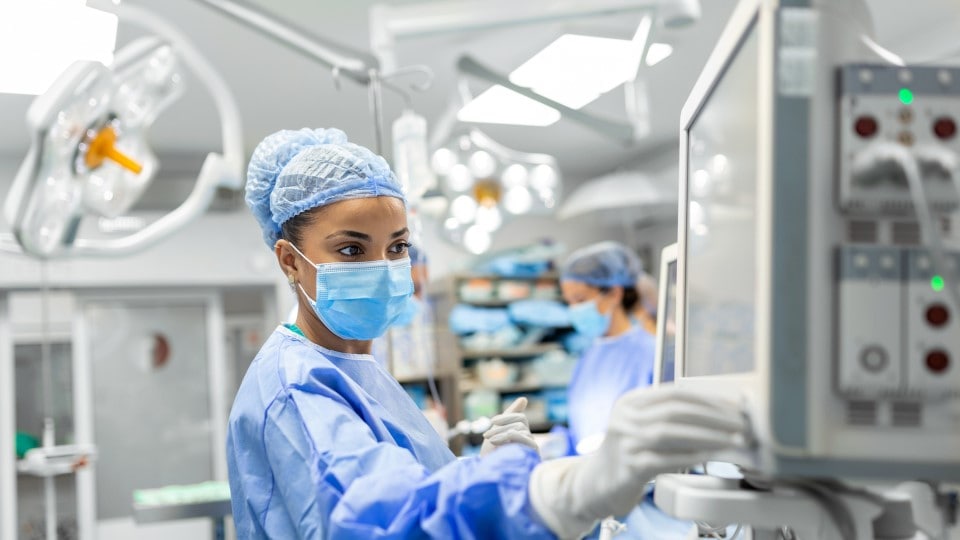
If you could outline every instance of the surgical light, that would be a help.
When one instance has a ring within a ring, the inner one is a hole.
[[[114,11],[109,20],[123,19],[157,34],[134,40],[116,52],[108,66],[99,61],[79,60],[66,67],[28,109],[26,123],[31,135],[31,146],[4,200],[3,214],[12,229],[13,237],[0,236],[0,248],[42,258],[83,255],[92,256],[119,255],[147,248],[203,213],[218,188],[236,189],[241,187],[243,155],[239,113],[232,95],[217,72],[176,29],[143,8],[116,3],[104,8]],[[147,133],[155,120],[183,91],[182,68],[188,68],[212,96],[220,117],[223,153],[208,152],[189,196],[174,210],[128,235],[113,238],[77,236],[84,217],[113,219],[123,215],[135,205],[157,173],[158,161],[147,143]],[[76,6],[62,8],[83,21],[79,1]],[[42,0],[30,5],[51,9],[52,2]]]
[[[100,231],[107,233],[128,232],[141,230],[145,227],[146,221],[142,218],[138,216],[119,216],[114,218],[98,217],[98,227]]]
[[[506,188],[522,187],[526,186],[528,174],[527,169],[523,164],[515,163],[508,166],[504,171],[501,178],[502,182]]]
[[[628,40],[572,34],[562,35],[511,73],[509,78],[512,83],[529,88],[541,95],[573,109],[579,109],[595,100],[601,95],[636,77],[637,68],[650,30],[651,18],[647,16],[643,18],[632,39]]]
[[[471,174],[467,166],[461,163],[456,163],[450,170],[446,178],[449,189],[455,192],[463,192],[468,190],[474,185],[474,178]]]
[[[496,85],[483,92],[461,108],[457,114],[457,119],[463,122],[520,125],[544,127],[556,123],[561,117],[560,111],[512,91],[502,86]]]
[[[462,224],[466,224],[474,221],[477,215],[477,203],[473,198],[467,195],[461,195],[455,199],[451,204],[451,216]]]
[[[449,174],[452,168],[457,162],[457,156],[449,149],[444,147],[436,150],[433,154],[431,160],[431,165],[435,173],[439,175],[445,175]]]
[[[473,229],[470,252],[476,254],[486,251],[492,243],[492,234],[501,229],[505,221],[519,215],[551,213],[562,188],[560,173],[556,160],[551,155],[522,152],[505,147],[475,128],[450,133],[447,140],[434,154],[434,161],[452,163],[450,170],[440,188],[437,199],[448,201],[441,227],[442,237],[466,249],[465,236],[467,230]]]
[[[49,256],[71,246],[84,213],[91,213],[110,218],[126,213],[139,198],[156,173],[158,161],[147,145],[146,132],[157,115],[183,93],[181,79],[170,46],[153,38],[140,38],[119,52],[113,66],[109,68],[97,62],[82,61],[72,64],[28,110],[28,123],[35,134],[31,153],[40,158],[27,158],[19,172],[5,210],[23,248],[36,255]],[[30,192],[29,186],[36,178],[45,180]]]
[[[669,57],[673,53],[673,48],[671,45],[663,43],[652,43],[648,49],[645,61],[647,66],[654,66]]]
[[[80,60],[95,61],[108,65],[112,62],[116,39],[118,20],[117,15],[86,7],[82,1],[54,0],[7,1],[0,3],[0,21],[7,22],[0,27],[0,49],[9,53],[0,55],[0,93],[25,94],[36,95],[44,93],[57,78],[62,73],[74,62]]]
[[[508,189],[504,197],[504,206],[506,210],[512,214],[517,215],[525,214],[531,209],[533,201],[532,196],[527,188],[520,186],[515,186]]]
[[[558,180],[558,176],[556,171],[552,166],[544,164],[536,166],[533,170],[530,179],[530,183],[531,187],[539,191],[550,190],[556,187]]]
[[[486,178],[491,176],[496,169],[496,160],[487,152],[483,150],[476,150],[470,157],[468,163],[469,169],[475,178]]]
[[[503,222],[502,216],[500,210],[495,206],[480,206],[476,211],[475,222],[477,226],[490,233],[492,233],[499,229]]]

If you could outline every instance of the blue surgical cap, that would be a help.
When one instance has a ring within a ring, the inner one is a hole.
[[[248,167],[245,200],[262,228],[264,241],[272,248],[281,236],[281,226],[287,221],[305,211],[335,203],[343,200],[386,196],[404,199],[401,185],[384,159],[364,147],[348,142],[346,135],[338,129],[304,129],[298,131],[284,130],[269,135],[255,148]]]
[[[419,265],[423,265],[427,263],[427,258],[423,248],[415,244],[411,244],[408,250],[408,254],[411,261],[411,264],[415,266]]]
[[[642,264],[638,257],[625,246],[617,242],[608,241],[592,245],[576,251],[569,257],[562,268],[561,279],[565,281],[575,281],[582,282],[595,287],[634,287],[642,270]]]

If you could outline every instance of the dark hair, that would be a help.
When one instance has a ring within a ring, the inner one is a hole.
[[[302,249],[301,242],[303,235],[304,229],[311,225],[315,219],[318,208],[314,208],[303,212],[289,219],[281,225],[281,238],[295,245],[298,249]]]
[[[623,295],[621,301],[621,306],[627,313],[631,313],[640,300],[640,296],[638,290],[635,286],[627,286],[622,288],[623,290]],[[606,295],[613,287],[600,287],[599,290]]]

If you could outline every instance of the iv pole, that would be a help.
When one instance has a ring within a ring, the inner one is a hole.
[[[359,51],[338,43],[318,37],[307,30],[280,18],[244,0],[196,0],[211,9],[229,17],[268,38],[306,56],[331,70],[336,84],[341,75],[369,88],[371,113],[373,117],[376,154],[383,154],[383,132],[382,89],[386,88],[399,94],[409,103],[409,95],[403,90],[387,82],[393,77],[413,73],[425,75],[425,83],[411,86],[418,91],[424,91],[432,81],[434,75],[427,67],[415,66],[399,69],[390,73],[383,73],[378,59],[370,53]]]

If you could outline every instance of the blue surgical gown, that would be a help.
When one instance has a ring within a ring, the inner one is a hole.
[[[635,326],[620,336],[599,338],[585,351],[575,368],[568,391],[568,435],[571,454],[575,454],[576,445],[585,438],[605,432],[613,405],[618,398],[631,389],[651,385],[653,378],[653,366],[655,354],[655,339],[640,326]],[[619,540],[683,540],[693,524],[675,519],[662,512],[653,504],[652,495],[648,494],[630,514],[618,519],[627,526],[626,531],[615,537]],[[588,538],[597,538],[600,532],[596,530]]]
[[[397,382],[368,355],[351,355],[328,350],[281,326],[269,338],[247,372],[236,397],[229,419],[227,453],[233,512],[239,538],[363,538],[554,538],[532,510],[527,491],[530,473],[540,460],[534,451],[516,444],[504,447],[486,457],[457,460]]]
[[[568,390],[568,420],[571,445],[574,450],[579,442],[592,435],[605,433],[614,402],[628,390],[652,384],[655,349],[655,339],[641,327],[635,326],[620,336],[599,338],[584,353],[575,367]]]

